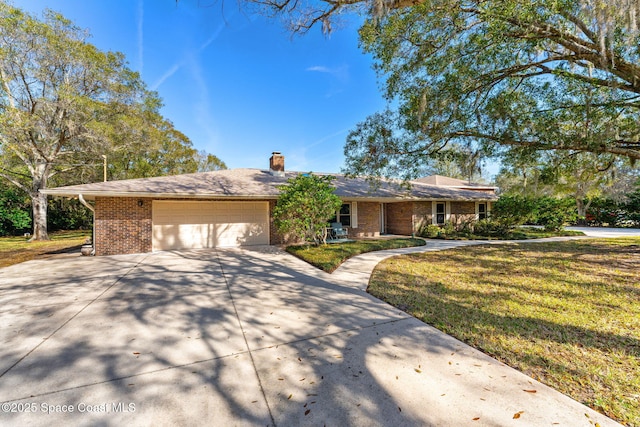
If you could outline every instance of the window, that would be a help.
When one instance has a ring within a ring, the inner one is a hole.
[[[479,202],[476,204],[477,208],[476,211],[477,215],[477,219],[480,220],[486,219],[488,215],[488,204],[485,202]]]
[[[340,222],[344,228],[345,227],[358,228],[357,217],[357,202],[351,202],[342,204],[341,208],[337,211],[335,216],[329,220],[329,223]]]
[[[440,203],[436,203],[436,224],[441,225],[445,224],[446,212],[446,205],[443,201],[442,203],[438,202]]]
[[[340,222],[341,223],[343,227],[347,227],[351,226],[351,205],[348,203],[346,203],[341,206],[337,216],[338,222]]]

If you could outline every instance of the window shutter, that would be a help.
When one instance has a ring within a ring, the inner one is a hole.
[[[357,202],[351,202],[351,228],[358,228]]]
[[[437,203],[436,201],[432,201],[432,223],[433,225],[437,225]]]

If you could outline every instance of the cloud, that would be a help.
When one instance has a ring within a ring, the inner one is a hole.
[[[344,83],[348,80],[349,76],[349,66],[345,64],[337,67],[329,67],[321,65],[312,66],[307,68],[306,71],[324,73],[328,74],[337,79],[342,83]]]
[[[310,144],[305,146],[305,150],[313,147],[323,143],[347,132],[351,129],[350,128],[346,128],[325,136]]]
[[[187,51],[183,56],[183,59],[175,63],[151,86],[152,90],[156,90],[168,79],[180,69],[187,64],[194,65],[194,58],[208,48],[218,37],[226,25],[222,22],[214,32],[195,52],[191,51]]]
[[[174,74],[184,65],[184,61],[183,61],[176,63],[161,76],[151,87],[152,90],[156,90],[169,78]]]
[[[312,66],[307,68],[306,71],[313,72],[317,72],[327,74],[331,76],[334,80],[331,84],[331,88],[329,92],[325,95],[328,98],[334,95],[343,91],[343,87],[348,84],[349,80],[349,66],[345,64],[337,67],[329,67],[322,65],[318,65]]]
[[[331,73],[331,69],[325,66],[314,66],[307,68],[306,71],[312,71],[326,73]]]

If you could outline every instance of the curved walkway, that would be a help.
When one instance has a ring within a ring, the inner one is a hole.
[[[382,426],[550,426],[615,426],[619,424],[360,290],[375,264],[382,258],[409,251],[405,249],[357,256],[330,276],[273,246],[232,250],[190,250],[126,256],[82,257],[31,261],[0,270],[0,426],[98,425],[105,426],[129,425]],[[439,242],[413,250],[437,250],[485,242]]]
[[[607,238],[640,236],[640,229],[625,229],[590,227],[568,227],[568,229],[583,232],[586,236],[573,236],[523,240],[465,240],[427,240],[426,246],[412,247],[366,253],[350,258],[331,274],[332,280],[359,290],[366,291],[371,274],[378,263],[385,259],[395,256],[405,254],[437,251],[466,246],[490,244],[529,243],[549,241],[563,241],[590,238]]]

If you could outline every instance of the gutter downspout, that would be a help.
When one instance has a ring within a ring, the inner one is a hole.
[[[93,222],[92,241],[92,249],[91,256],[95,256],[95,250],[96,252],[95,243],[95,212],[95,208],[90,205],[84,198],[82,194],[78,194],[79,201],[92,212],[93,219],[92,224]]]

